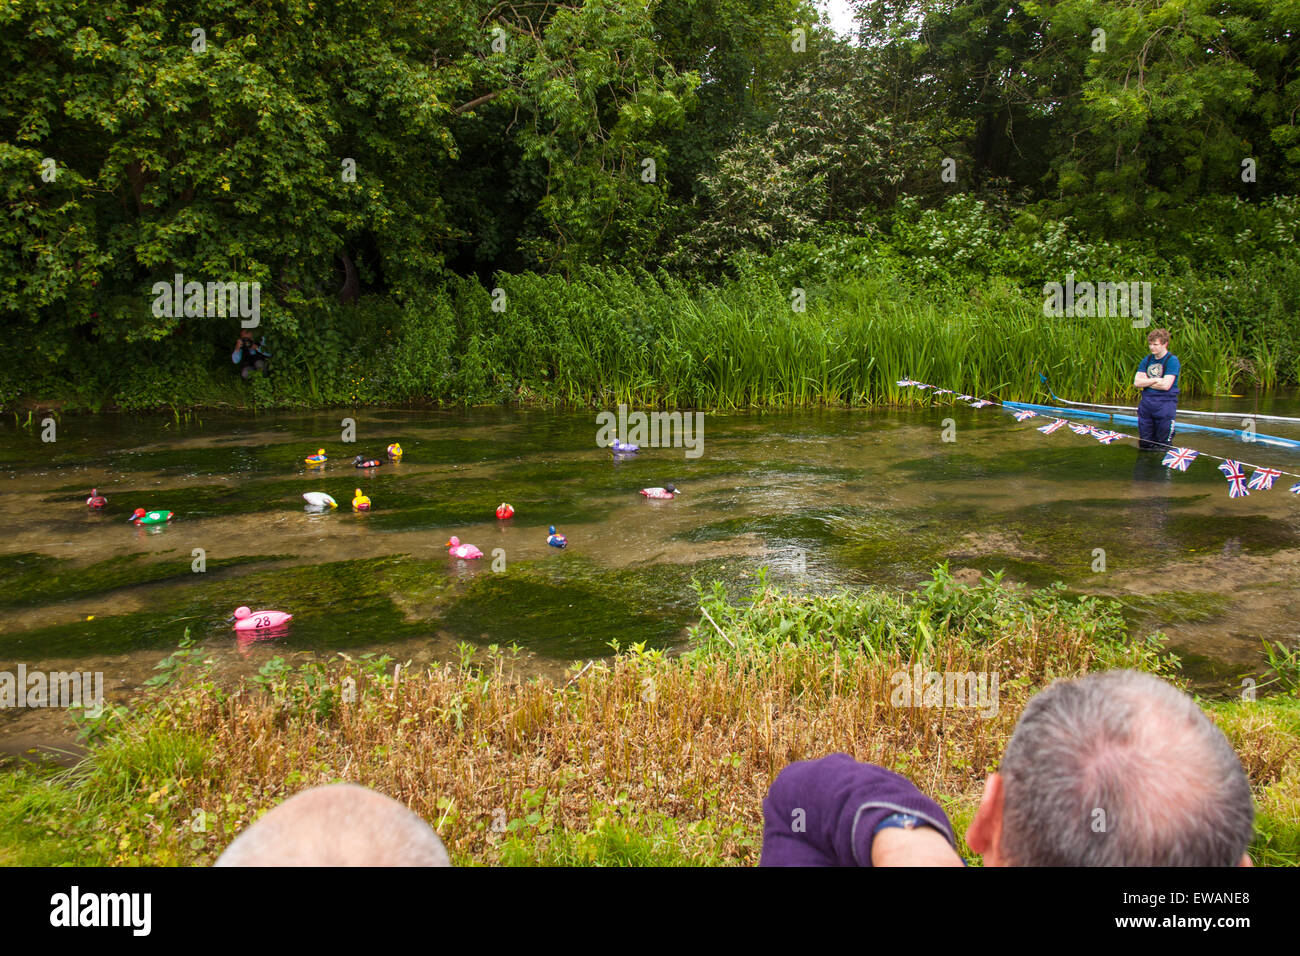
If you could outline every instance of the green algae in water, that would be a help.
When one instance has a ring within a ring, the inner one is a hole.
[[[502,479],[536,489],[553,490],[571,482],[580,482],[584,495],[615,495],[668,481],[686,488],[689,482],[743,476],[752,470],[752,464],[707,456],[699,459],[683,459],[681,449],[654,449],[617,461],[608,450],[592,448],[592,456],[562,460],[522,462],[502,467],[496,474]]]
[[[651,646],[666,646],[688,621],[684,616],[665,615],[660,609],[642,609],[591,585],[558,582],[519,576],[493,575],[479,578],[468,592],[444,617],[445,626],[460,637],[485,643],[518,643],[564,659],[610,654],[609,640],[616,638],[622,643],[645,642]]]
[[[1217,551],[1237,540],[1252,553],[1267,553],[1300,544],[1294,529],[1260,515],[1210,515],[1183,513],[1177,503],[1144,499],[1090,499],[1080,502],[1049,502],[1024,506],[995,516],[970,506],[883,511],[864,521],[827,525],[842,537],[835,554],[845,565],[884,578],[904,579],[923,574],[942,560],[988,572],[1004,570],[1015,579],[1040,587],[1061,580],[1083,586],[1107,580],[1092,571],[1097,549],[1104,550],[1107,572],[1151,570],[1187,553]]]
[[[719,562],[611,570],[598,569],[580,557],[512,564],[506,573],[492,573],[489,561],[464,562],[463,570],[445,560],[422,561],[401,555],[261,571],[241,578],[196,581],[157,596],[149,610],[0,635],[0,660],[165,648],[176,644],[187,626],[198,639],[238,641],[226,618],[240,605],[288,611],[295,616],[286,629],[273,637],[274,645],[288,650],[345,649],[434,635],[445,630],[468,640],[505,644],[517,641],[541,654],[562,659],[609,653],[608,640],[645,641],[652,646],[668,646],[694,618],[693,575],[735,578],[743,571],[735,564],[730,576]]]
[[[1230,609],[1235,602],[1230,596],[1215,592],[1171,590],[1147,595],[1125,595],[1120,601],[1125,607],[1126,615],[1136,620],[1155,620],[1182,623],[1200,623],[1220,617]]]
[[[402,577],[409,591],[412,576],[424,582],[425,596],[445,580],[445,563],[419,563],[398,556],[260,571],[255,575],[215,580],[199,574],[182,586],[155,595],[150,610],[119,615],[96,616],[93,620],[0,635],[0,658],[19,659],[35,656],[70,656],[81,653],[112,653],[175,645],[187,626],[196,638],[236,638],[227,618],[240,605],[286,611],[295,615],[286,632],[275,642],[291,649],[350,647],[429,634],[432,628],[425,621],[410,621],[392,598],[394,577]]]
[[[1198,694],[1226,699],[1240,699],[1243,678],[1250,677],[1258,682],[1266,670],[1266,666],[1248,667],[1220,660],[1174,645],[1167,649],[1179,657],[1181,674],[1188,679]],[[1260,697],[1266,696],[1267,691],[1260,690]]]
[[[510,502],[517,510],[517,520],[542,524],[578,522],[599,519],[604,506],[599,502],[573,494],[560,493],[548,495],[545,490],[510,482],[489,481],[483,482],[446,481],[423,483],[420,494],[391,496],[382,486],[367,488],[374,508],[368,519],[373,528],[390,531],[414,531],[464,527],[495,520],[495,508],[501,501]]]
[[[343,507],[351,498],[357,481],[354,476],[326,480],[313,476],[271,480],[246,479],[237,485],[178,485],[170,487],[126,488],[100,487],[100,492],[110,498],[110,505],[101,512],[91,514],[73,513],[63,521],[81,521],[106,517],[124,522],[136,507],[160,508],[173,511],[178,520],[295,511],[301,511],[306,504],[301,495],[307,491],[323,491],[333,496]],[[78,497],[72,494],[45,497],[44,503],[65,504]],[[408,500],[413,504],[421,499],[413,496]]]
[[[966,557],[954,555],[952,560],[962,566],[976,569],[986,576],[1001,571],[1011,580],[1025,583],[1037,588],[1046,587],[1062,580],[1062,576],[1053,569],[1037,562],[1023,560],[1003,555]]]
[[[803,509],[783,515],[746,516],[719,520],[676,534],[677,539],[695,542],[720,541],[747,534],[759,535],[771,546],[794,545],[831,556],[836,563],[846,568],[850,579],[865,583],[907,583],[927,575],[934,566],[965,550],[958,539],[964,529],[984,527],[974,508],[938,513],[932,509],[892,510],[874,509],[864,506],[844,506],[821,509]],[[990,561],[986,570],[995,570],[1002,556]]]
[[[170,581],[192,582],[194,574],[190,555],[178,555],[175,560],[148,561],[143,554],[128,554],[80,567],[59,559],[35,553],[0,556],[0,607],[34,606],[96,595],[143,584]],[[227,558],[211,558],[206,560],[207,573],[245,565],[287,559],[289,555],[252,555]]]
[[[943,481],[979,479],[993,480],[1024,477],[1028,475],[1061,475],[1063,485],[1067,476],[1109,477],[1130,466],[1098,458],[1094,449],[1041,447],[1018,449],[1014,454],[996,453],[982,455],[973,451],[961,450],[967,446],[941,443],[936,430],[935,449],[930,456],[906,459],[890,464],[891,472],[912,481]]]
[[[1243,551],[1254,554],[1264,554],[1300,546],[1300,536],[1295,529],[1264,515],[1220,515],[1180,515],[1170,519],[1170,530],[1176,537],[1180,545],[1190,546],[1193,551],[1218,550],[1235,541],[1240,544]]]
[[[919,417],[935,443],[918,440],[918,414],[861,416],[812,413],[709,415],[704,458],[686,459],[682,449],[650,449],[622,462],[595,446],[595,415],[494,410],[355,410],[359,441],[346,447],[337,440],[340,412],[300,415],[208,416],[206,427],[164,427],[171,416],[62,419],[58,452],[27,433],[2,442],[20,470],[26,461],[83,466],[92,459],[163,473],[163,488],[127,471],[131,485],[101,489],[111,500],[109,516],[88,514],[82,503],[89,488],[59,481],[44,499],[43,528],[69,537],[99,520],[120,523],[134,506],[171,508],[181,520],[303,511],[302,491],[326,491],[346,509],[354,487],[363,486],[376,508],[362,520],[376,531],[429,531],[435,547],[450,533],[480,535],[502,499],[520,509],[515,524],[595,524],[612,504],[634,501],[637,488],[673,481],[685,489],[701,524],[674,537],[701,544],[752,534],[778,546],[795,544],[836,582],[911,584],[944,560],[1038,585],[1066,579],[1082,589],[1107,585],[1107,575],[1091,574],[1092,549],[1105,548],[1109,572],[1139,570],[1227,546],[1254,553],[1296,546],[1296,523],[1239,512],[1205,515],[1207,497],[1227,496],[1216,473],[1180,475],[1163,498],[1140,473],[1153,461],[1086,440],[1029,438],[1026,446],[999,453],[996,437],[1010,423],[957,409],[960,445],[939,445],[939,408]],[[53,604],[65,598],[148,585],[151,614],[88,622],[104,644],[172,646],[186,623],[199,622],[210,637],[231,637],[223,620],[237,604],[251,603],[295,612],[287,646],[358,646],[444,630],[503,643],[522,630],[503,617],[512,600],[483,561],[458,567],[439,555],[429,563],[395,555],[312,569],[223,570],[228,589],[190,580],[187,560],[178,557],[175,581],[138,555],[104,563],[78,592],[76,579],[47,564],[70,587],[36,592],[8,606]],[[546,641],[567,642],[559,623],[572,603],[582,626],[607,629],[588,636],[599,654],[626,620],[635,634],[656,633],[647,616],[693,621],[693,593],[675,565],[638,568],[634,574],[586,567],[572,551],[533,567],[511,563],[508,573],[531,603],[518,616],[539,635],[526,641],[544,655]],[[794,485],[827,495],[828,507],[746,517],[774,485],[788,501]],[[996,511],[973,498],[986,489],[1004,503],[1017,479],[1027,479],[1053,501]],[[407,451],[403,464],[367,473],[350,468],[352,454],[380,455],[396,439]],[[862,468],[819,463],[847,441],[865,450]],[[307,470],[300,459],[324,445],[333,459],[323,472]],[[914,501],[937,496],[923,484],[946,476],[961,487],[919,507]],[[213,443],[191,449],[161,446],[171,437]],[[590,603],[599,595],[613,612],[603,624]],[[477,627],[468,608],[476,601],[485,614]],[[20,586],[42,579],[16,570]],[[915,477],[915,492],[890,488]],[[732,558],[732,574],[755,563]],[[1167,469],[1152,466],[1145,471],[1167,479]]]
[[[598,570],[581,559],[561,562],[552,561],[513,566],[506,573],[478,576],[444,616],[444,626],[462,638],[481,643],[518,643],[563,660],[611,654],[610,641],[615,639],[623,646],[644,641],[649,647],[665,647],[675,643],[684,628],[698,619],[692,577],[739,579],[733,563],[730,576],[718,560],[687,566],[652,566],[616,570]],[[655,595],[653,604],[646,606],[647,594]]]
[[[838,523],[861,514],[865,509],[845,508],[805,509],[783,515],[744,516],[719,520],[677,533],[672,538],[698,543],[727,540],[741,535],[750,534],[781,542],[798,542],[819,545],[828,545],[841,535],[836,530]]]

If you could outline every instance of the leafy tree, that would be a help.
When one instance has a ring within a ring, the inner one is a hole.
[[[1076,96],[1063,102],[1057,121],[1050,182],[1061,199],[1086,207],[1102,204],[1107,217],[1123,222],[1160,210],[1163,214],[1196,196],[1219,194],[1258,196],[1294,191],[1299,184],[1300,137],[1295,106],[1300,100],[1300,4],[1234,0],[1175,0],[1160,4],[1124,4],[1094,0],[1069,0],[1060,4],[1025,7],[1045,18],[1047,35],[1058,41],[1075,37],[1075,57],[1086,56],[1085,71]],[[1255,160],[1257,185],[1242,183],[1242,159]],[[1104,31],[1104,50],[1095,48],[1100,35],[1086,43],[1095,29]]]
[[[833,38],[823,38],[818,53],[774,91],[773,120],[763,128],[748,132],[718,157],[716,172],[701,175],[707,203],[699,227],[678,246],[675,257],[682,262],[714,269],[741,250],[765,255],[787,242],[809,238],[827,223],[861,229],[891,207],[909,186],[919,195],[944,191],[940,174],[946,136],[941,117],[909,104],[901,108],[888,73],[892,57],[887,50],[851,47]]]
[[[816,52],[820,38],[829,35],[819,26],[820,15],[807,0],[661,0],[653,7],[656,36],[663,54],[678,72],[693,72],[701,78],[694,109],[689,112],[683,127],[664,142],[674,174],[672,196],[687,204],[702,194],[701,174],[714,172],[716,157],[745,130],[762,128],[771,121],[772,99],[781,84]],[[795,50],[795,29],[803,28],[804,50]]]
[[[536,212],[548,229],[520,241],[527,256],[546,267],[646,258],[651,254],[666,221],[668,167],[661,135],[682,123],[700,79],[694,73],[679,73],[661,56],[655,42],[647,0],[628,0],[616,3],[591,0],[579,7],[558,9],[542,32],[521,34],[516,27],[508,54],[501,58],[495,80],[503,85],[503,102],[524,114],[515,135],[523,164],[536,163],[544,170],[545,193],[537,201]]]
[[[180,272],[188,279],[261,282],[264,309],[282,324],[295,322],[289,306],[337,290],[358,246],[376,250],[364,273],[397,286],[437,274],[442,258],[428,239],[449,233],[431,173],[434,162],[455,152],[446,122],[466,76],[456,67],[435,71],[426,64],[439,40],[434,5],[401,8],[376,0],[338,5],[291,0],[268,7],[203,0],[196,4],[21,0],[6,6],[0,26],[0,52],[19,67],[0,98],[0,136],[6,144],[6,194],[25,193],[36,211],[10,217],[3,309],[36,319],[38,310],[52,336],[84,322],[90,335],[106,340],[160,339],[179,328],[183,318],[153,315],[151,286]],[[56,190],[35,183],[35,156],[51,156],[68,174]],[[63,222],[77,238],[64,249],[51,230]],[[345,160],[356,161],[355,182],[345,176]],[[20,183],[23,164],[35,191]]]

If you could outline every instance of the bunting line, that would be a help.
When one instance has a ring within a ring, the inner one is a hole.
[[[1202,456],[1220,462],[1218,468],[1229,481],[1229,498],[1246,497],[1253,490],[1260,491],[1272,489],[1276,480],[1284,475],[1300,479],[1300,474],[1223,457],[1153,440],[1152,444],[1168,449],[1161,464],[1171,469],[1186,472],[1193,461]],[[1049,424],[1034,427],[1043,434],[1050,434],[1065,426],[1077,434],[1093,437],[1101,444],[1108,445],[1120,439],[1138,440],[1136,436],[1055,417]],[[965,402],[972,408],[980,409],[988,406],[1007,407],[995,400],[977,398],[910,379],[903,379],[896,382],[899,387],[914,387],[922,390],[933,389],[935,395],[955,395],[957,400]],[[1013,410],[1014,419],[1021,422],[1040,416],[1034,410]],[[1300,495],[1300,480],[1288,488],[1291,494]],[[1254,472],[1247,483],[1245,471],[1248,467]]]

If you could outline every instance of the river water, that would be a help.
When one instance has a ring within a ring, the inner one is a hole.
[[[651,448],[620,462],[598,446],[594,412],[373,409],[313,414],[211,414],[179,423],[170,415],[64,416],[49,443],[39,427],[0,426],[0,669],[102,670],[111,700],[130,695],[189,630],[223,668],[249,669],[274,656],[388,653],[401,662],[454,658],[458,645],[518,644],[524,672],[559,674],[574,660],[610,652],[610,641],[676,647],[697,617],[692,579],[724,581],[738,599],[765,565],[772,581],[792,588],[913,587],[943,560],[964,578],[1003,568],[1010,580],[1118,597],[1139,634],[1161,629],[1198,679],[1224,690],[1263,667],[1262,640],[1296,641],[1300,617],[1300,500],[1285,475],[1272,490],[1232,500],[1215,462],[1202,458],[1185,474],[1171,472],[1127,442],[1106,446],[1063,429],[1047,437],[997,407],[706,414],[699,458],[680,447]],[[1298,454],[1204,435],[1182,437],[1197,449],[1300,473]],[[50,736],[51,712],[0,712],[0,750],[19,751]],[[292,612],[287,630],[266,640],[238,640],[226,621],[238,605]],[[378,456],[395,440],[406,451],[402,461],[365,472],[351,467],[353,455]],[[176,512],[164,528],[137,528],[125,520],[136,507]],[[452,534],[486,552],[480,562],[450,560],[444,545]],[[311,514],[300,495],[323,490],[340,502],[337,511]],[[683,490],[675,501],[647,501],[637,489],[670,481]],[[358,486],[373,500],[371,513],[352,513],[349,503]],[[93,485],[110,500],[103,513],[84,507]],[[569,538],[562,552],[545,543],[551,523]],[[332,460],[320,469],[302,461],[323,445]],[[355,443],[341,441],[344,414],[355,421]],[[493,516],[503,500],[518,510],[508,523]],[[1300,415],[1300,402],[1280,401],[1272,412]]]

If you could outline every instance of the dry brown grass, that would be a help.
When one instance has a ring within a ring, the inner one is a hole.
[[[512,680],[506,659],[497,655],[485,668],[447,665],[397,680],[374,680],[349,663],[329,668],[327,682],[337,688],[348,675],[358,680],[358,699],[319,719],[291,701],[292,678],[274,696],[247,688],[225,698],[192,687],[168,698],[168,724],[209,740],[212,754],[202,772],[189,774],[181,786],[182,804],[217,812],[201,856],[211,858],[258,813],[301,788],[346,778],[395,797],[435,825],[457,859],[494,862],[500,837],[490,827],[494,819],[520,820],[535,811],[554,829],[588,828],[593,807],[622,805],[684,821],[735,821],[742,827],[717,831],[708,856],[736,863],[756,863],[762,800],[773,778],[787,763],[839,751],[906,772],[921,788],[955,806],[975,800],[1030,694],[1053,678],[1081,673],[1097,663],[1093,649],[1079,630],[1049,626],[1005,635],[978,651],[954,639],[919,661],[928,670],[1000,672],[1000,707],[986,720],[976,709],[890,706],[891,674],[912,668],[911,655],[828,654],[791,643],[773,650],[703,651],[687,658],[628,655],[587,665],[565,683]]]
[[[436,827],[458,863],[661,861],[743,865],[757,862],[761,841],[761,803],[774,777],[789,763],[838,751],[898,770],[946,806],[960,834],[1029,697],[1054,679],[1112,667],[1165,668],[1148,642],[1130,642],[1104,612],[985,589],[982,595],[946,590],[924,599],[787,596],[764,592],[742,610],[707,601],[696,649],[679,657],[638,649],[572,668],[566,680],[520,680],[507,653],[487,652],[417,673],[349,660],[270,675],[264,687],[220,688],[200,672],[128,715],[87,763],[77,788],[86,862],[209,863],[260,814],[302,788],[340,780],[355,781],[396,798]],[[1265,807],[1278,809],[1266,831],[1275,862],[1294,862],[1297,804],[1296,707],[1216,705],[1216,716],[1234,743]],[[892,676],[918,663],[926,670],[999,674],[998,712],[988,718],[975,708],[891,706]],[[601,834],[610,820],[646,839],[640,856],[604,856],[598,840],[575,854],[563,848],[572,835]],[[206,832],[195,834],[189,825],[197,809],[206,815]],[[340,699],[345,682],[355,682],[355,699]]]

